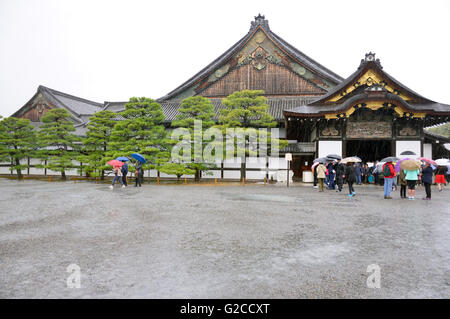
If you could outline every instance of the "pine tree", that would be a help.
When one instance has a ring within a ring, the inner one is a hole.
[[[276,127],[276,122],[272,116],[268,112],[267,98],[263,97],[264,91],[262,90],[244,90],[242,91],[238,91],[231,94],[222,100],[222,104],[226,107],[220,111],[221,115],[219,118],[219,122],[226,127],[254,127],[267,128]]]
[[[87,164],[85,168],[86,172],[95,177],[100,176],[103,181],[104,177],[104,172],[108,167],[105,160],[112,131],[117,122],[116,118],[117,114],[111,111],[105,110],[94,113],[90,118],[88,126],[87,125],[86,137],[83,141],[84,148],[83,151],[84,155],[80,157],[81,161]]]
[[[265,129],[274,128],[277,124],[273,117],[268,112],[267,98],[263,96],[264,90],[245,90],[234,92],[222,100],[222,104],[226,107],[220,110],[219,122],[225,137],[226,128],[243,128],[244,130],[248,128]],[[234,143],[234,155],[245,153],[241,161],[241,180],[245,178],[246,162],[247,155],[255,156],[260,155],[255,145],[250,145],[249,136],[245,135],[245,146]],[[258,144],[261,139],[267,141],[267,148],[270,154],[271,151],[269,146],[274,139],[268,130],[255,130],[256,140]],[[287,146],[288,141],[275,139],[280,148]]]
[[[194,145],[194,139],[198,143],[202,142],[202,152],[206,144],[203,135],[205,130],[214,125],[213,117],[215,115],[213,106],[210,100],[204,97],[198,96],[192,96],[194,97],[189,97],[183,100],[178,111],[180,113],[172,124],[173,127],[183,127],[189,129],[191,136],[191,146]],[[204,163],[195,161],[194,147],[191,147],[191,163],[186,163],[186,167],[194,171],[195,173],[195,180],[198,181],[202,171],[207,171],[215,166],[215,164]],[[199,133],[194,131],[194,120],[201,121],[202,130]],[[194,134],[199,134],[199,136],[195,136]]]
[[[8,158],[11,162],[10,171],[16,170],[18,180],[22,179],[22,170],[28,168],[29,164],[21,164],[21,160],[28,157],[32,157],[36,147],[36,136],[32,125],[30,125],[30,120],[12,117],[3,119],[0,123],[0,158],[4,160]]]
[[[195,174],[195,170],[188,168],[186,165],[178,163],[165,163],[160,169],[160,171],[166,174],[171,175],[175,175],[177,176],[177,180],[179,181],[182,175],[191,175]]]
[[[171,141],[167,139],[165,127],[163,125],[164,115],[160,104],[153,100],[145,97],[138,98],[133,96],[125,106],[125,110],[119,114],[125,119],[118,121],[114,127],[111,134],[111,139],[108,145],[109,149],[107,156],[106,161],[121,156],[131,156],[132,153],[140,153],[146,158],[147,162],[142,169],[155,169],[159,170],[168,160],[170,156],[170,147]]]
[[[40,155],[40,159],[44,159],[48,162],[44,167],[54,171],[60,172],[63,180],[66,180],[66,170],[78,167],[73,162],[73,160],[77,159],[79,146],[80,145],[76,143],[81,141],[81,138],[73,133],[75,131],[74,124],[70,118],[71,116],[69,112],[64,109],[58,108],[49,111],[42,117],[41,121],[43,122],[38,133],[38,140],[41,148]]]

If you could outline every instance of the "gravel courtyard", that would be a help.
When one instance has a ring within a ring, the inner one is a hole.
[[[346,191],[319,193],[310,186],[247,185],[199,186],[145,184],[142,188],[109,189],[108,185],[89,182],[48,182],[27,180],[23,182],[0,179],[0,298],[450,298],[450,188],[439,193],[433,185],[432,201],[423,201],[424,189],[420,187],[416,201],[400,200],[398,191],[393,193],[394,200],[384,200],[382,186],[357,186],[355,198],[349,198]],[[70,274],[66,269],[71,263],[81,267],[81,288],[68,288],[66,281]],[[381,288],[368,288],[366,282],[368,276],[367,267],[372,264],[380,265]]]

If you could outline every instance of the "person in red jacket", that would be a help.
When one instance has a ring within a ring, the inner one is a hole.
[[[386,162],[383,166],[383,170],[382,170],[384,177],[384,198],[387,199],[393,199],[390,195],[392,188],[393,183],[395,176],[395,170],[393,165],[392,162]]]

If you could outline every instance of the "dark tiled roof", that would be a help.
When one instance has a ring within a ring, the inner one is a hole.
[[[95,102],[81,98],[58,91],[45,87],[41,85],[37,90],[44,94],[48,98],[54,102],[55,106],[65,108],[79,116],[82,115],[91,115],[96,112],[100,110],[103,106],[103,104]]]
[[[263,19],[265,17],[255,17],[256,21],[252,22],[249,32],[229,49],[199,72],[175,89],[166,95],[158,99],[159,102],[168,100],[174,98],[178,94],[184,91],[193,85],[198,81],[204,78],[216,70],[228,60],[237,53],[240,48],[254,35],[256,31],[260,28],[280,47],[301,63],[314,72],[334,83],[340,83],[343,79],[343,78],[323,66],[300,51],[295,48],[280,37],[271,31],[268,25],[268,21]]]
[[[425,130],[424,129],[424,133],[425,137],[427,137],[433,140],[437,140],[446,142],[450,142],[450,138],[445,136],[430,132],[431,131]]]
[[[278,98],[267,98],[269,107],[268,112],[278,121],[284,120],[283,114],[283,110],[295,109],[296,107],[310,103],[318,97],[282,97]],[[179,113],[178,110],[182,101],[170,101],[160,102],[165,117],[165,121],[173,121]],[[105,106],[104,110],[110,110],[116,112],[120,112],[125,110],[125,102],[109,102]],[[219,115],[219,110],[224,108],[221,98],[212,98],[210,100],[214,107],[214,111],[216,115],[213,119],[217,120]],[[123,119],[119,114],[117,118],[118,120]]]

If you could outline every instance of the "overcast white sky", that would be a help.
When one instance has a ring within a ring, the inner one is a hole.
[[[269,23],[271,30],[298,49],[344,78],[354,72],[366,52],[374,51],[388,73],[423,96],[450,105],[450,0],[408,1],[344,1],[273,1],[259,0],[255,1],[169,0],[160,1],[70,0],[0,0],[0,115],[9,116],[25,104],[32,96],[39,84],[67,93],[102,103],[106,101],[125,101],[132,96],[162,97],[188,79],[224,52],[248,32],[251,22],[258,13],[264,14]]]

